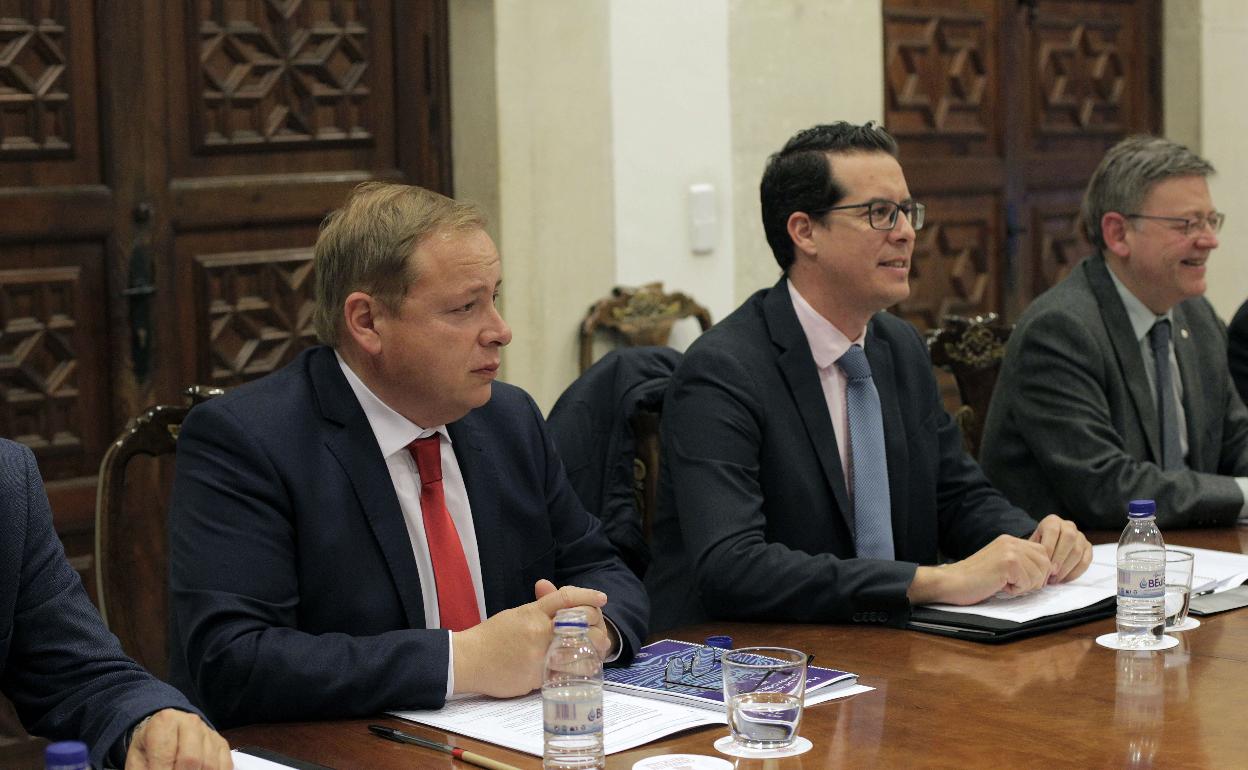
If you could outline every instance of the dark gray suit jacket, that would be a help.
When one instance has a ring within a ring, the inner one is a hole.
[[[1233,380],[1242,399],[1248,399],[1248,302],[1244,302],[1239,308],[1228,326],[1228,354],[1230,370]]]
[[[1190,470],[1163,472],[1157,463],[1160,456],[1158,420],[1141,349],[1102,255],[1085,259],[1064,281],[1038,297],[1024,313],[1011,337],[987,419],[980,459],[991,481],[1017,504],[1039,517],[1054,512],[1087,528],[1121,528],[1130,499],[1155,498],[1158,523],[1162,528],[1232,524],[1241,509],[1244,497],[1232,477],[1248,475],[1248,414],[1227,373],[1226,330],[1204,297],[1184,301],[1173,308],[1175,350],[1184,392]]]
[[[124,654],[116,637],[108,632],[66,557],[54,529],[47,499],[32,452],[20,444],[0,439],[0,689],[14,704],[25,728],[33,734],[55,740],[82,740],[88,744],[93,766],[102,766],[107,753],[115,763],[124,760],[121,743],[126,731],[147,715],[165,708],[195,711],[179,692],[153,677]]]
[[[757,292],[732,314],[696,340],[673,376],[662,416],[662,467],[659,509],[652,536],[653,563],[646,577],[656,630],[709,619],[905,624],[911,611],[906,592],[919,564],[935,564],[939,553],[960,559],[980,549],[1001,533],[1027,537],[1036,524],[989,485],[976,463],[963,452],[960,433],[941,404],[925,344],[910,323],[879,312],[868,325],[865,349],[880,396],[883,414],[896,561],[855,558],[853,519],[831,419],[812,355],[783,278],[774,288]]]

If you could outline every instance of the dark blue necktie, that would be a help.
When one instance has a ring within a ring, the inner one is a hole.
[[[867,358],[861,346],[854,345],[836,362],[848,379],[846,399],[849,429],[850,461],[853,483],[853,499],[856,553],[860,558],[895,559],[891,523],[891,509],[881,405]]]
[[[1162,451],[1162,461],[1161,465],[1163,470],[1175,470],[1183,467],[1181,452],[1177,403],[1174,392],[1170,362],[1171,322],[1164,318],[1157,321],[1149,331],[1149,339],[1154,358],[1155,368],[1156,404],[1158,413]]]

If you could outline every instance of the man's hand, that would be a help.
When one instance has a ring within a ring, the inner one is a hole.
[[[1059,583],[1075,579],[1085,572],[1092,560],[1092,547],[1088,540],[1078,529],[1074,523],[1051,514],[1041,521],[1029,539],[1043,546],[1052,564],[1052,571],[1048,583]]]
[[[1043,545],[1007,535],[1001,535],[979,551],[962,561],[936,567],[919,567],[907,593],[911,604],[944,603],[962,605],[974,604],[1002,591],[1011,595],[1023,594],[1044,586],[1053,571],[1053,566]]]
[[[173,709],[165,709],[155,713],[141,724],[132,735],[125,763],[126,770],[223,770],[230,770],[233,766],[228,743],[197,715]]]
[[[605,659],[611,652],[617,642],[612,628],[607,622],[599,607],[590,605],[583,605],[577,608],[586,611],[589,628],[589,635],[591,642],[601,657]],[[535,584],[535,595],[538,600],[558,590],[550,580],[542,579]]]
[[[455,693],[474,692],[497,697],[511,697],[526,694],[540,686],[545,653],[553,634],[553,617],[559,609],[578,607],[588,610],[592,641],[600,651],[610,646],[600,609],[607,601],[606,595],[598,590],[567,586],[557,589],[546,579],[535,584],[536,601],[498,613],[474,627],[451,634],[454,656],[454,689]]]

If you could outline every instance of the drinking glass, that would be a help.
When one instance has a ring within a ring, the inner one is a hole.
[[[1186,621],[1190,605],[1194,563],[1194,553],[1166,546],[1165,552],[1166,560],[1165,594],[1165,627],[1169,632]]]
[[[792,649],[775,647],[749,647],[726,652],[722,660],[724,695],[732,737],[737,744],[752,749],[778,749],[790,747],[797,738],[802,716],[808,654]]]

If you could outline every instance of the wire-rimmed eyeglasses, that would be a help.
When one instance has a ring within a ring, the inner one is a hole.
[[[1221,212],[1213,212],[1205,216],[1197,216],[1193,218],[1168,216],[1149,215],[1137,213],[1129,213],[1122,216],[1130,218],[1174,222],[1181,224],[1173,230],[1188,236],[1192,234],[1194,230],[1198,230],[1207,227],[1214,234],[1219,232],[1225,221],[1226,215]]]
[[[703,647],[684,655],[674,656],[667,661],[664,673],[665,684],[717,691],[722,688],[722,671],[720,655],[723,651],[708,647]]]
[[[895,228],[899,212],[904,212],[913,229],[921,230],[925,222],[926,205],[911,200],[898,203],[893,201],[878,199],[862,203],[839,205],[808,212],[812,215],[819,215],[832,211],[864,208],[868,209],[868,220],[871,227],[877,230],[889,231]]]

